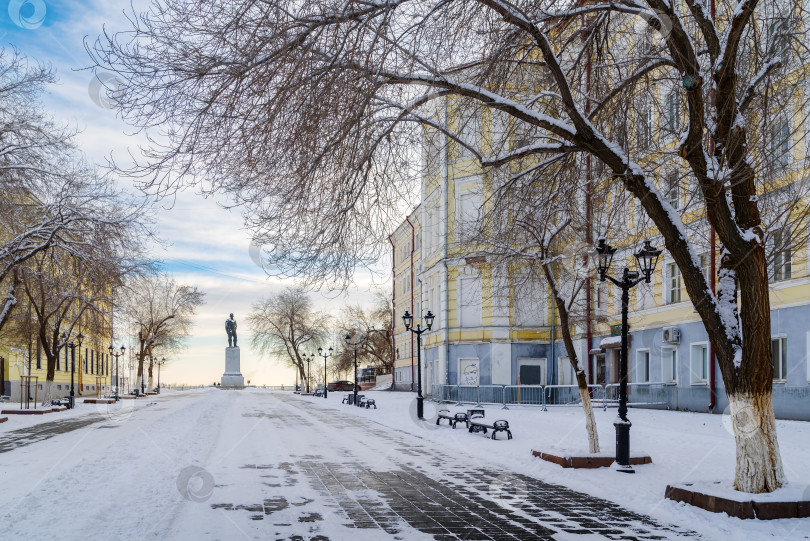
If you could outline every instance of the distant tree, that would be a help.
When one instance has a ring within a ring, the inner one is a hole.
[[[184,339],[190,335],[196,311],[205,301],[205,294],[193,286],[178,283],[165,275],[157,274],[149,274],[135,277],[123,290],[121,302],[125,318],[129,321],[138,342],[138,349],[136,353],[137,371],[136,388],[140,389],[145,383],[151,390],[153,382],[152,370],[158,350],[175,350],[183,346]],[[148,383],[144,382],[144,363],[148,356],[149,360]]]
[[[314,353],[319,345],[323,344],[328,334],[329,317],[313,309],[312,302],[305,289],[298,287],[288,287],[281,292],[265,298],[253,305],[248,320],[252,333],[252,344],[262,355],[266,355],[288,364],[296,369],[302,382],[306,380],[305,356]]]
[[[339,344],[333,364],[338,372],[345,372],[353,370],[354,351],[346,345],[344,338],[349,329],[361,333],[366,337],[362,347],[357,352],[358,364],[376,367],[380,373],[389,373],[393,370],[392,339],[392,325],[390,300],[383,294],[378,292],[374,298],[374,304],[368,308],[358,305],[346,306],[342,311],[338,325]]]

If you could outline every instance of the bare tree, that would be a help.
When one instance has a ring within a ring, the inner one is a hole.
[[[393,369],[392,340],[392,326],[390,301],[385,294],[378,291],[374,298],[374,304],[370,307],[365,307],[358,305],[345,306],[338,321],[340,342],[333,363],[337,371],[344,372],[352,369],[354,361],[354,350],[348,347],[343,338],[349,329],[362,333],[366,338],[361,349],[357,350],[358,363],[362,362],[367,365],[376,367],[382,373],[391,373]]]
[[[152,388],[152,370],[156,358],[155,350],[179,349],[192,330],[196,309],[205,302],[205,294],[193,286],[181,284],[166,276],[158,274],[136,276],[123,291],[123,308],[125,316],[129,321],[138,340],[136,389],[148,385],[148,389]],[[144,379],[144,362],[149,357],[149,377],[148,384]]]
[[[809,58],[801,34],[803,11],[800,3],[768,4],[747,0],[718,4],[718,26],[701,2],[686,0],[686,10],[662,0],[574,3],[520,0],[479,0],[468,2],[310,2],[229,0],[205,7],[190,0],[155,0],[151,12],[131,18],[132,28],[121,34],[103,35],[91,50],[97,66],[117,72],[127,82],[119,103],[122,116],[145,131],[163,125],[160,144],[149,147],[132,173],[145,175],[145,185],[163,193],[187,184],[229,192],[273,247],[275,256],[290,270],[321,278],[344,279],[353,268],[380,254],[388,229],[385,218],[410,191],[404,162],[422,124],[436,128],[485,167],[504,165],[530,157],[543,161],[570,154],[585,154],[606,169],[653,222],[679,269],[717,355],[733,414],[737,454],[734,488],[749,492],[773,491],[785,482],[773,416],[769,294],[762,212],[757,197],[774,189],[766,171],[783,153],[757,150],[769,88]],[[723,248],[717,294],[710,288],[680,214],[659,189],[655,155],[658,148],[691,176],[701,197],[699,208],[712,225]],[[462,134],[424,112],[425,105],[440,110],[449,101],[482,111],[481,122],[504,116],[528,136],[516,147],[486,152],[465,140]],[[648,105],[663,110],[666,93],[645,91],[669,86],[681,121],[668,148],[661,147]],[[598,70],[600,85],[589,86],[590,75]]]
[[[252,344],[261,354],[271,356],[296,368],[301,381],[306,381],[305,355],[312,354],[327,336],[329,319],[327,315],[314,311],[311,299],[302,287],[288,287],[281,292],[263,299],[253,305],[251,314],[247,317],[252,331]]]

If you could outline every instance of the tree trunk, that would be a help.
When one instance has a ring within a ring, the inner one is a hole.
[[[570,331],[570,322],[568,308],[559,294],[556,280],[549,265],[545,264],[542,267],[547,280],[550,285],[559,316],[563,340],[569,360],[575,371],[586,422],[586,431],[588,439],[589,453],[599,453],[600,449],[592,405],[584,369],[580,364]]]
[[[56,357],[49,354],[49,352],[45,350],[46,356],[47,368],[45,385],[44,386],[44,391],[41,406],[49,406],[53,397],[53,388],[55,371]]]
[[[785,479],[777,438],[771,393],[753,394],[742,394],[728,395],[730,405],[732,424],[736,443],[737,457],[734,484],[735,490],[752,493],[771,492],[784,485]]]
[[[578,364],[573,366],[577,377],[577,381],[586,423],[586,430],[588,438],[589,449],[589,453],[595,454],[600,452],[600,448],[593,411],[589,390],[585,373]]]

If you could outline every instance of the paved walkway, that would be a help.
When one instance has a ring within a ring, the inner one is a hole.
[[[429,540],[562,541],[697,539],[697,534],[626,511],[612,503],[514,472],[504,471],[465,457],[449,456],[440,445],[406,432],[385,428],[372,420],[322,409],[319,404],[285,393],[217,391],[160,397],[153,407],[141,407],[124,416],[90,414],[73,420],[55,421],[5,433],[0,448],[12,474],[7,483],[14,489],[0,495],[0,538],[15,538],[36,527],[43,537],[79,534],[88,539],[108,539],[134,535],[141,538],[178,539],[329,541]],[[55,492],[67,486],[92,488],[93,497],[61,500],[58,506],[45,505]],[[117,518],[98,531],[96,517],[113,515]]]

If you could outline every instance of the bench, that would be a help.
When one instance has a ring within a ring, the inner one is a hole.
[[[374,409],[378,409],[376,407],[375,399],[371,398],[367,399],[365,399],[365,401],[361,403],[361,407],[364,403],[366,409],[370,409],[371,406],[374,406]]]
[[[366,396],[364,395],[358,395],[358,406],[361,407],[365,407],[368,409],[369,405],[369,401],[376,408],[376,404],[374,403],[374,399],[366,398]]]
[[[509,426],[508,421],[504,420],[496,420],[491,425],[482,421],[474,420],[470,420],[468,429],[470,433],[482,431],[485,435],[488,430],[492,430],[492,434],[491,439],[496,439],[496,434],[499,432],[506,432],[509,440],[513,438]]]
[[[56,399],[52,399],[51,404],[54,406],[62,406],[70,408],[71,407],[70,398],[68,397],[62,397],[64,398]]]
[[[314,397],[322,397],[323,395],[323,391],[320,389],[316,389],[313,394]]]
[[[456,424],[460,422],[467,423],[468,419],[467,414],[462,412],[451,413],[446,409],[439,411],[437,418],[436,424],[439,425],[442,419],[448,420],[448,424],[454,429],[456,428]]]
[[[0,402],[9,402],[11,398],[9,395],[0,395]]]
[[[350,395],[344,395],[342,400],[342,404],[343,403],[347,404],[350,403]]]

